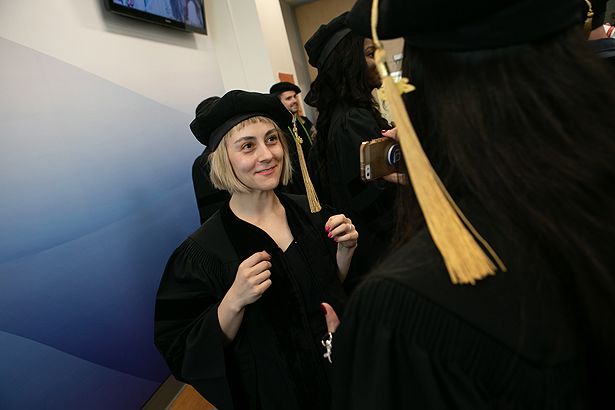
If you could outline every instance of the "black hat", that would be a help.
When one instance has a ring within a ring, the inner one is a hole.
[[[270,94],[276,95],[276,96],[288,91],[293,91],[298,94],[301,93],[301,89],[296,85],[292,83],[288,82],[279,82],[273,85],[272,85],[269,91]]]
[[[322,66],[331,52],[340,41],[351,31],[346,24],[346,19],[347,11],[328,23],[320,26],[318,29],[306,43],[304,47],[308,56],[308,63],[313,67],[318,68]]]
[[[553,35],[575,24],[582,24],[581,11],[584,2],[580,0],[512,0],[505,1],[485,0],[469,0],[465,1],[451,0],[380,0],[379,9],[378,34],[383,39],[402,37],[411,45],[423,48],[456,51],[486,49],[526,43]],[[372,0],[358,0],[348,15],[347,23],[353,30],[365,35],[371,34],[370,17]]]
[[[292,115],[284,106],[279,99],[267,94],[237,90],[227,92],[222,98],[211,97],[198,104],[196,111],[196,118],[190,123],[190,128],[199,142],[208,147],[211,151],[215,150],[226,133],[243,120],[256,116],[262,116],[272,119],[281,129],[285,129],[292,121]]]

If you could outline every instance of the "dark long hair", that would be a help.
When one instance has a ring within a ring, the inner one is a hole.
[[[318,75],[311,85],[310,90],[304,101],[318,110],[318,117],[315,125],[316,129],[316,140],[312,148],[310,159],[310,171],[315,175],[317,180],[325,182],[329,181],[326,168],[327,148],[332,117],[336,107],[341,104],[353,107],[364,108],[371,111],[375,119],[385,126],[386,122],[381,116],[377,108],[377,104],[371,93],[373,88],[369,84],[367,66],[364,54],[364,38],[351,32],[337,44],[323,65],[318,70]]]
[[[442,52],[405,48],[404,72],[417,86],[417,91],[407,98],[407,106],[427,154],[452,194],[458,199],[469,198],[482,204],[494,221],[505,220],[519,229],[527,242],[536,246],[549,264],[555,281],[562,286],[579,330],[580,342],[602,359],[601,368],[613,377],[615,369],[615,194],[615,82],[606,65],[589,50],[580,30],[575,29],[537,43],[476,52]]]

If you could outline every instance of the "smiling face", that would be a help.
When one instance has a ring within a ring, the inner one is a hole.
[[[256,190],[261,191],[273,190],[279,185],[284,165],[284,148],[281,141],[284,137],[272,123],[264,122],[249,123],[244,127],[228,134],[225,141],[229,161],[238,180],[252,191]]]
[[[286,91],[280,94],[279,97],[280,100],[283,104],[292,114],[296,114],[298,112],[299,106],[298,100],[296,91]]]

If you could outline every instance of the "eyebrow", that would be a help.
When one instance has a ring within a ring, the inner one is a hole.
[[[242,143],[246,141],[251,141],[256,139],[256,137],[254,136],[243,136],[233,142],[233,145],[237,145]],[[272,128],[266,132],[264,136],[265,137],[267,137],[271,135],[271,134],[278,133],[276,129],[277,128]]]

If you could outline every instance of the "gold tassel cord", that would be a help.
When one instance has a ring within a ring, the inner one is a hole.
[[[372,0],[372,34],[376,50],[375,57],[379,72],[383,82],[384,92],[389,108],[397,126],[397,133],[411,182],[431,236],[443,259],[453,284],[473,284],[489,275],[494,275],[498,266],[503,272],[507,269],[493,250],[470,223],[452,199],[431,165],[421,146],[404,105],[401,94],[414,88],[405,81],[398,85],[389,74],[386,65],[386,55],[377,35],[376,28],[378,13],[378,0]],[[488,257],[477,242],[481,242],[496,263]]]
[[[311,213],[318,213],[322,208],[320,204],[314,187],[308,172],[307,166],[302,148],[302,138],[299,136],[296,123],[297,120],[296,115],[293,119],[293,127],[291,132],[295,141],[298,156],[302,175],[305,187]]]

